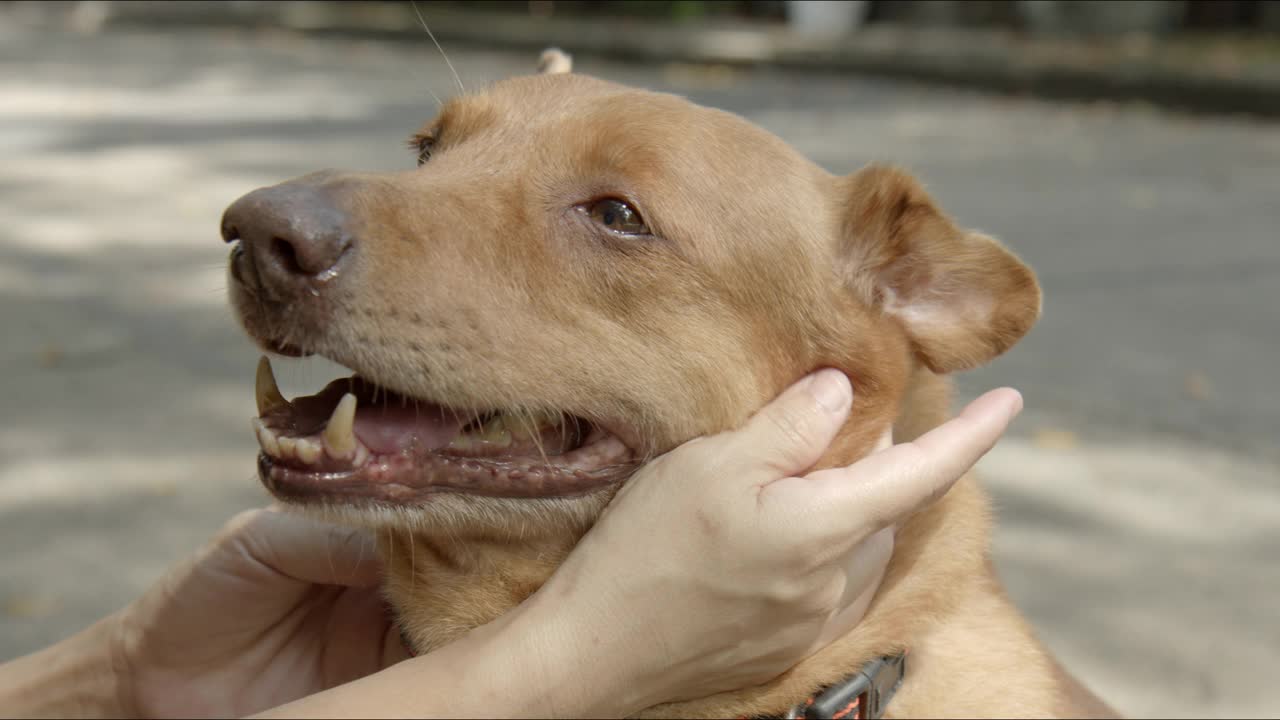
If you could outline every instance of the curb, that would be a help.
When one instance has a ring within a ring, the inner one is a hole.
[[[826,73],[848,72],[1058,99],[1139,101],[1181,111],[1280,117],[1280,61],[1242,73],[1238,64],[1205,62],[1205,58],[1171,52],[1150,42],[1115,40],[1086,42],[1066,39],[1028,39],[1007,31],[869,26],[848,39],[820,40],[798,36],[784,27],[762,27],[758,25],[672,26],[630,19],[554,18],[437,9],[424,6],[433,35],[442,43],[496,49],[536,52],[555,45],[570,53],[635,61],[767,66]],[[295,2],[287,3],[228,3],[213,2],[154,3],[114,2],[102,24],[121,27],[198,26],[278,28],[307,33],[422,43],[425,34],[411,4]]]

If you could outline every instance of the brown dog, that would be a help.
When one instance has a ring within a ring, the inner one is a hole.
[[[832,177],[773,136],[733,115],[583,76],[558,72],[509,80],[452,101],[412,140],[420,168],[392,174],[317,173],[248,194],[226,210],[221,229],[232,249],[232,302],[250,335],[272,352],[323,354],[359,373],[291,404],[278,395],[268,364],[258,372],[260,477],[277,498],[380,529],[389,595],[415,648],[427,652],[512,608],[544,583],[637,465],[691,438],[735,427],[794,380],[821,366],[838,367],[858,389],[851,419],[818,466],[845,465],[868,452],[890,422],[899,441],[916,437],[948,417],[949,389],[943,374],[972,367],[1003,353],[1037,320],[1041,295],[1033,273],[994,239],[953,226],[914,179],[895,169],[871,166],[849,177]],[[888,710],[895,716],[1077,716],[1110,712],[1056,666],[1006,598],[989,564],[989,503],[974,481],[968,479],[903,525],[883,586],[859,629],[767,685],[650,709],[649,716],[704,717],[776,715],[878,656],[910,649],[910,671]]]

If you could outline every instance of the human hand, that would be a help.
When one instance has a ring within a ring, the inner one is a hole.
[[[406,656],[378,593],[379,567],[371,537],[359,531],[326,525],[269,508],[242,513],[227,523],[217,537],[192,558],[167,573],[153,588],[115,617],[116,658],[122,667],[124,706],[143,717],[244,716],[368,675]]]
[[[912,442],[891,446],[888,429],[879,449],[853,465],[803,474],[817,461],[849,414],[852,397],[848,379],[836,370],[822,370],[790,388],[737,431],[692,441],[657,459],[635,475],[551,579],[527,604],[550,607],[546,624],[560,629],[580,668],[592,668],[593,675],[625,677],[631,696],[621,703],[634,711],[658,703],[702,696],[768,681],[849,630],[861,619],[875,593],[893,549],[892,526],[945,493],[992,446],[1021,408],[1021,396],[1010,388],[989,392],[968,406],[959,417]]]

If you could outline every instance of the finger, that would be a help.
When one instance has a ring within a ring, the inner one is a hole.
[[[760,497],[766,506],[788,514],[801,513],[810,528],[853,543],[874,532],[899,522],[940,497],[984,455],[990,450],[1022,408],[1022,396],[1013,389],[1004,388],[988,392],[971,403],[955,418],[916,439],[872,454],[848,467],[819,471],[804,477],[785,478],[764,488]]]
[[[739,430],[729,433],[729,455],[743,458],[748,462],[763,462],[778,476],[803,473],[818,460],[848,416],[852,400],[852,389],[848,378],[839,370],[828,368],[818,371],[797,382],[759,411]]]
[[[853,547],[846,557],[844,563],[847,582],[845,591],[840,603],[840,607],[848,607],[868,588],[875,589],[871,582],[884,571],[890,559],[894,545],[894,536],[891,528],[884,528],[871,535]]]
[[[398,625],[394,621],[384,634],[381,658],[381,667],[386,668],[415,656],[409,652],[406,642]]]
[[[333,603],[328,611],[329,617],[324,630],[325,648],[321,659],[324,675],[332,685],[353,680],[386,667],[389,656],[394,657],[395,648],[387,646],[388,641],[394,641],[394,645],[401,645],[395,619],[379,589],[374,587],[347,588],[333,596]]]
[[[873,451],[878,451],[886,449],[893,445],[893,430],[891,425],[880,437],[873,449]]]
[[[363,587],[379,583],[380,567],[372,535],[368,531],[328,524],[271,508],[248,512],[234,522],[227,539],[231,546],[242,551],[271,571],[303,582]]]

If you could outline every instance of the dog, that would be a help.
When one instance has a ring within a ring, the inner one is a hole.
[[[994,238],[955,226],[914,178],[893,166],[869,166],[843,178],[830,175],[769,133],[728,112],[570,72],[567,57],[550,52],[537,72],[452,99],[410,141],[418,168],[378,174],[323,171],[251,192],[225,210],[220,232],[232,246],[228,277],[232,305],[247,334],[267,351],[288,355],[320,354],[357,372],[308,397],[284,400],[264,359],[257,377],[259,473],[270,494],[305,511],[378,529],[386,592],[412,648],[427,653],[512,609],[545,582],[626,480],[649,459],[697,436],[733,429],[794,381],[818,367],[839,367],[857,388],[851,417],[816,467],[844,466],[867,454],[890,424],[897,441],[911,440],[948,419],[949,374],[985,363],[1012,347],[1038,320],[1042,295],[1033,271]],[[648,717],[779,717],[876,659],[911,653],[907,672],[886,712],[893,716],[1107,717],[1115,714],[1053,661],[1002,590],[990,562],[990,503],[968,476],[943,497],[902,524],[881,589],[858,629],[765,685],[647,709]]]

